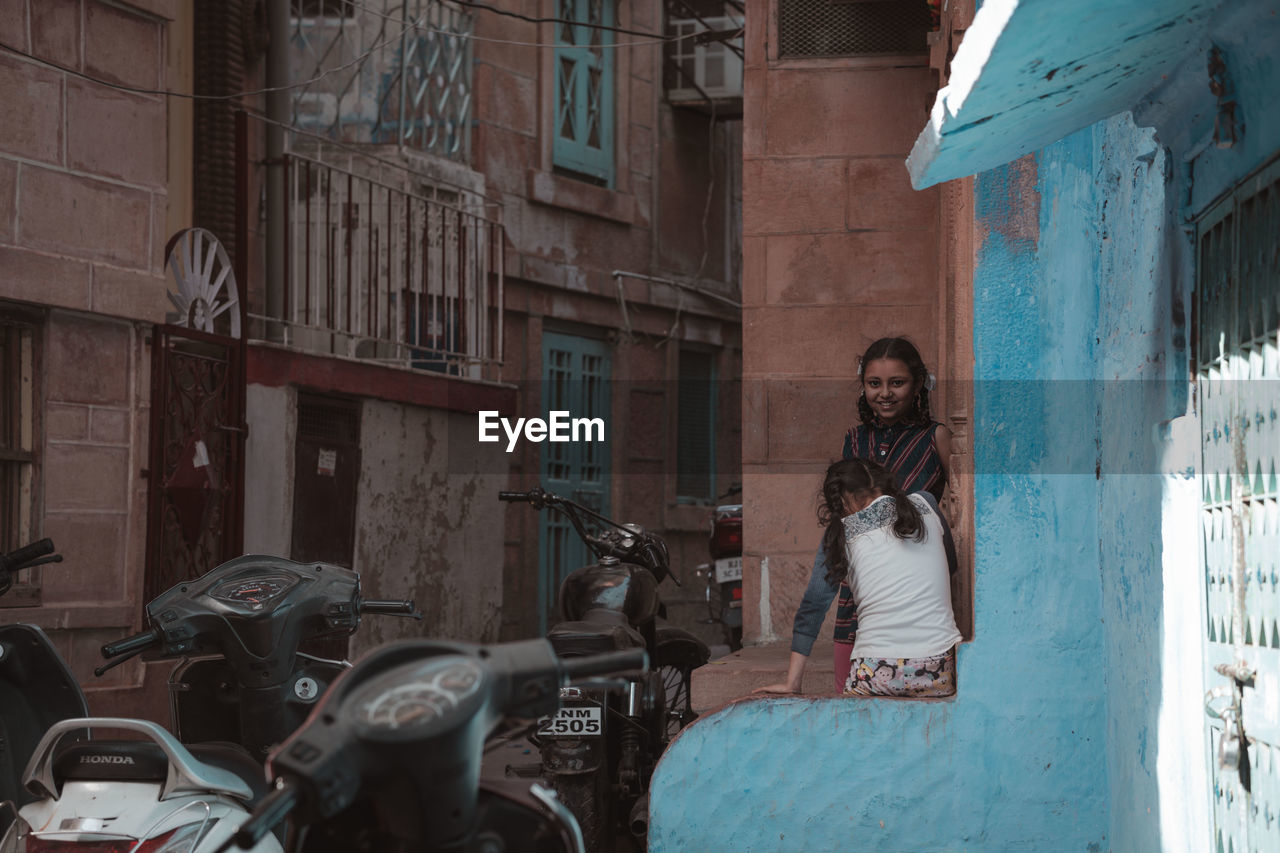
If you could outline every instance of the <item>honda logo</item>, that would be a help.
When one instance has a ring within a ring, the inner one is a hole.
[[[88,754],[80,756],[80,763],[87,764],[133,765],[135,763],[133,758],[129,756],[115,755]]]

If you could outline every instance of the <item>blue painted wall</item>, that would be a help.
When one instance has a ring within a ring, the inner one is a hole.
[[[1045,150],[1039,157],[986,173],[976,182],[977,226],[983,236],[974,278],[976,639],[959,651],[959,697],[946,703],[802,699],[747,701],[693,726],[664,757],[652,794],[651,850],[791,850],[812,849],[957,850],[1109,850],[1110,841],[1106,606],[1099,574],[1098,328],[1100,256],[1092,218],[1102,202],[1095,179],[1101,155],[1099,130],[1089,129]]]
[[[974,277],[975,640],[959,650],[959,696],[946,702],[819,699],[743,700],[693,725],[673,744],[655,776],[651,800],[650,850],[1138,851],[1209,850],[1207,764],[1200,672],[1201,598],[1197,539],[1196,428],[1187,379],[1189,298],[1194,267],[1186,219],[1280,150],[1280,4],[1255,0],[1215,17],[1208,40],[1135,113],[1112,117],[974,181],[979,247]],[[1225,50],[1246,122],[1245,137],[1233,150],[1204,145],[1217,107],[1207,88],[1204,52],[1210,39]]]

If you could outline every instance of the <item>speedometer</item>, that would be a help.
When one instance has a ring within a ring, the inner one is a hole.
[[[274,573],[244,576],[223,581],[210,590],[209,594],[212,598],[252,610],[261,610],[269,603],[280,597],[297,583],[297,578],[283,573]]]
[[[350,700],[355,720],[365,728],[389,733],[421,728],[436,720],[447,718],[459,710],[464,700],[478,691],[483,678],[483,670],[468,657],[450,655],[431,659],[419,665],[398,668],[370,681]]]

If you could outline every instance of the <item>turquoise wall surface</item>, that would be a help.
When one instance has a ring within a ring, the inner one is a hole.
[[[941,702],[821,699],[747,700],[697,723],[675,742],[659,767],[651,797],[651,851],[862,849],[926,851],[995,850],[1109,850],[1105,608],[1099,576],[1097,383],[1099,251],[1090,227],[1060,227],[1060,221],[1086,222],[1100,203],[1094,181],[1098,141],[1091,129],[1018,163],[983,174],[975,184],[977,226],[983,236],[974,278],[976,639],[959,650],[958,698]]]
[[[1201,650],[1203,588],[1199,563],[1198,432],[1189,380],[1193,216],[1280,150],[1280,2],[1229,3],[1212,21],[1204,42],[1133,111],[1098,123],[974,180],[978,251],[973,282],[974,374],[975,640],[959,649],[959,692],[954,700],[930,702],[788,698],[740,701],[695,723],[673,744],[655,774],[651,800],[650,850],[1171,851],[1211,849]],[[1236,146],[1220,149],[1211,140],[1218,103],[1207,87],[1206,57],[1211,43],[1224,52],[1244,129]]]

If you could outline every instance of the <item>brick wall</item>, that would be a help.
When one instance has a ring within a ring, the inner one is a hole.
[[[856,359],[874,339],[895,334],[911,337],[936,375],[946,377],[952,359],[946,343],[953,319],[940,262],[940,191],[912,191],[903,161],[927,115],[936,84],[926,56],[778,60],[772,10],[748,17],[743,130],[743,451],[746,559],[744,563],[745,635],[762,640],[790,636],[793,617],[807,581],[820,536],[813,511],[825,465],[839,456],[845,431],[856,421]]]
[[[37,461],[44,496],[35,509],[36,532],[53,537],[66,561],[42,571],[42,606],[18,617],[45,626],[88,689],[93,710],[160,714],[158,702],[145,709],[134,689],[142,686],[144,667],[134,661],[97,680],[91,674],[101,643],[138,628],[145,531],[146,459],[150,372],[147,336],[151,323],[163,320],[167,302],[162,268],[168,198],[168,108],[162,96],[122,91],[109,84],[152,90],[166,86],[167,23],[176,3],[153,1],[110,5],[92,0],[0,0],[0,41],[12,50],[0,49],[0,92],[4,92],[6,119],[0,126],[0,301],[46,308],[39,340],[37,395],[43,406]]]

